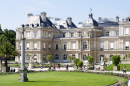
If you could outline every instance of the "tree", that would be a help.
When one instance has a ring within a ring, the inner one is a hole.
[[[9,58],[9,57],[14,55],[14,52],[12,48],[13,48],[12,44],[11,43],[7,41],[8,42],[4,42],[4,44],[0,45],[0,55],[5,58],[5,65],[4,65],[7,69],[8,64],[7,66],[7,58]]]
[[[69,60],[71,63],[71,61],[73,58],[74,57],[70,56],[66,59]]]
[[[84,66],[83,65],[83,61],[78,61],[77,65],[80,67]]]
[[[51,55],[47,55],[46,58],[49,62],[50,65],[51,61],[52,59],[53,61],[53,56]]]
[[[112,63],[116,66],[119,64],[120,60],[120,56],[118,55],[113,55],[112,58]]]
[[[81,61],[79,59],[75,58],[74,60],[73,58],[73,63],[77,66],[76,69],[78,69],[77,63],[79,62],[77,61]],[[74,66],[74,68],[75,68],[75,67]]]
[[[103,58],[104,64],[104,66],[107,61],[108,63],[108,58],[106,57]]]
[[[78,61],[81,61],[79,59],[75,58],[73,61],[73,63],[77,66]]]
[[[87,56],[86,55],[85,60],[88,60],[89,56]]]
[[[128,59],[130,59],[130,50],[128,53]]]
[[[94,68],[94,64],[95,58],[93,56],[89,56],[88,59],[89,64],[93,65],[93,70]]]

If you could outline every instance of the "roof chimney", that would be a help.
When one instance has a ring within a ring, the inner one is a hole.
[[[93,18],[93,14],[91,12],[89,15],[89,18]]]
[[[73,18],[69,17],[67,19],[68,24],[71,26],[72,24],[72,19]]]
[[[34,14],[31,13],[27,14],[29,19],[30,16],[34,16],[32,15]]]
[[[119,18],[120,17],[116,16],[116,22],[119,23]]]
[[[41,12],[41,17],[44,23],[45,21],[46,23],[46,12]]]
[[[100,18],[99,16],[98,21],[102,20],[101,16]]]

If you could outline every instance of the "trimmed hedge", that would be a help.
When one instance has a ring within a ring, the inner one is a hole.
[[[126,68],[126,71],[130,71],[130,64],[119,64],[120,66],[120,71],[122,71],[122,69],[125,65]],[[110,65],[105,67],[105,70],[113,70],[113,64]]]

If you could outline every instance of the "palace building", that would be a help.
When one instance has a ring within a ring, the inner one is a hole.
[[[67,59],[68,56],[72,56],[74,58],[78,58],[84,62],[85,63],[86,62],[85,57],[90,55],[95,57],[95,63],[99,63],[103,61],[103,57],[107,57],[109,59],[109,63],[111,63],[111,59],[112,55],[119,55],[122,57],[127,57],[128,51],[130,50],[129,45],[130,47],[130,16],[127,17],[120,21],[118,15],[115,19],[109,18],[103,18],[103,20],[100,16],[97,23],[97,21],[93,19],[93,15],[94,14],[90,13],[88,18],[83,22],[78,22],[80,23],[76,26],[73,22],[71,17],[69,17],[65,20],[62,20],[58,18],[55,19],[55,23],[52,23],[47,15],[46,12],[41,12],[41,14],[39,15],[34,15],[31,13],[28,14],[28,18],[26,22],[24,23],[25,27],[25,39],[26,37],[25,44],[25,51],[26,61],[28,61],[27,55],[32,55],[33,57],[33,61],[36,61],[40,63],[43,62],[47,62],[46,57],[48,55],[53,55],[53,62],[61,63],[65,63],[69,62]],[[22,27],[18,27],[16,30],[16,48],[19,52],[20,54],[21,50],[21,35]],[[17,56],[15,59],[16,62],[20,62],[21,58],[21,56]]]

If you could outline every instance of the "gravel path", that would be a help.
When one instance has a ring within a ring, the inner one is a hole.
[[[112,77],[115,78],[119,81],[118,82],[112,85],[109,86],[116,86],[122,82],[122,79],[121,79],[117,77]]]

